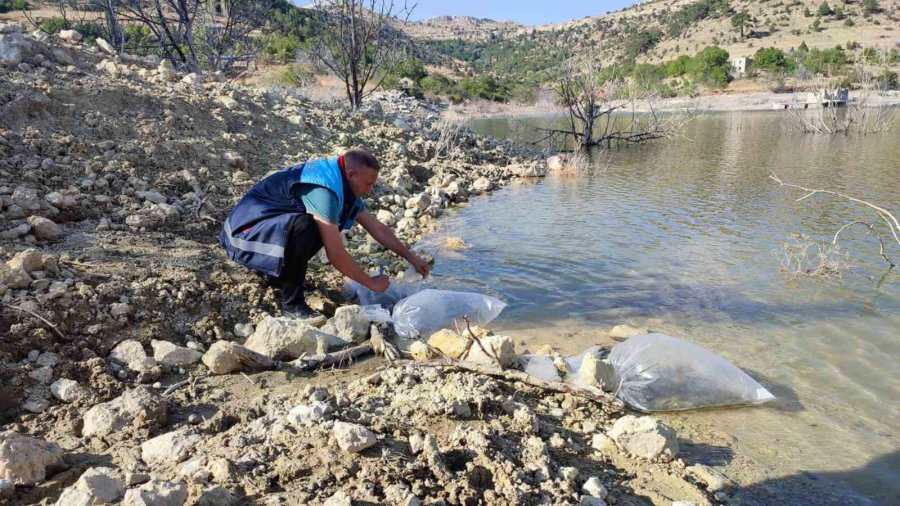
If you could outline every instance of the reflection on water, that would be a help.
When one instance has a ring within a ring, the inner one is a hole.
[[[900,274],[892,273],[879,284],[887,265],[879,257],[877,243],[862,227],[842,233],[853,267],[840,282],[782,279],[774,252],[797,231],[827,241],[841,225],[859,217],[875,222],[878,218],[859,205],[823,196],[795,202],[800,195],[769,180],[771,170],[787,181],[849,193],[900,211],[900,146],[896,135],[836,137],[790,135],[780,128],[777,114],[705,115],[692,124],[683,139],[614,150],[595,165],[592,175],[578,179],[549,178],[472,200],[468,207],[443,221],[436,242],[446,235],[462,236],[472,247],[463,254],[440,258],[436,271],[438,285],[492,292],[510,304],[495,326],[575,351],[598,339],[600,331],[622,321],[688,338],[728,358],[755,375],[783,399],[772,407],[691,413],[670,418],[709,426],[728,434],[755,466],[743,485],[794,476],[821,501],[834,479],[843,487],[831,498],[840,503],[865,495],[879,502],[900,502],[900,433]],[[511,120],[483,120],[472,128],[500,137],[510,134]]]

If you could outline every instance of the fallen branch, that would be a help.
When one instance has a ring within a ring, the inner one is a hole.
[[[374,352],[371,344],[363,344],[333,353],[323,354],[319,354],[308,357],[302,357],[291,362],[284,364],[294,370],[300,372],[331,366],[342,367],[357,358]]]
[[[50,327],[54,331],[55,331],[60,338],[64,340],[67,340],[65,336],[59,329],[57,326],[47,319],[36,313],[32,311],[16,306],[4,302],[0,302],[3,306],[22,312],[26,313],[38,319]]]
[[[561,382],[550,382],[532,376],[522,371],[514,370],[504,370],[496,367],[459,361],[398,361],[379,368],[379,372],[390,368],[403,366],[422,367],[433,367],[451,370],[457,370],[490,376],[496,378],[525,384],[529,386],[551,391],[569,394],[606,405],[618,411],[624,409],[624,403],[612,395],[598,388],[580,387]]]
[[[164,397],[166,397],[170,395],[178,389],[190,383],[190,379],[186,379],[176,383],[168,387],[161,395]]]
[[[795,201],[799,202],[818,194],[831,195],[864,205],[874,210],[879,217],[886,223],[890,231],[898,246],[900,246],[900,222],[894,215],[884,208],[867,201],[842,193],[830,190],[808,188],[798,185],[784,182],[772,171],[769,177],[780,185],[801,190],[807,193]],[[840,228],[835,235],[832,244],[836,244],[839,234],[845,229],[854,224],[863,224],[869,228],[869,233],[874,236],[879,240],[881,247],[880,255],[893,267],[896,264],[887,257],[884,251],[884,243],[880,235],[877,233],[872,225],[861,221],[853,221]]]
[[[244,346],[235,343],[231,343],[229,350],[237,359],[243,365],[258,369],[267,370],[273,370],[277,368],[277,362],[264,355],[249,349]]]

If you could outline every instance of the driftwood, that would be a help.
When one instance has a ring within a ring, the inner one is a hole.
[[[496,367],[447,359],[438,361],[399,361],[381,367],[375,375],[386,369],[403,366],[422,367],[434,367],[449,370],[458,370],[485,375],[509,381],[517,382],[541,389],[568,394],[583,398],[609,406],[619,411],[624,408],[623,402],[611,394],[598,388],[580,387],[561,382],[551,382],[534,377],[522,371],[509,369],[505,370]]]
[[[305,357],[301,357],[284,365],[293,370],[298,371],[307,371],[331,366],[334,367],[342,367],[350,364],[358,357],[373,353],[373,347],[369,344],[362,344],[333,353],[319,354]]]
[[[243,365],[258,369],[267,370],[272,370],[277,368],[277,362],[264,355],[249,349],[244,346],[232,343],[228,350],[238,359],[238,361]]]

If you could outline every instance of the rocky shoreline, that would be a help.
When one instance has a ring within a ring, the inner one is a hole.
[[[75,38],[51,40],[0,24],[0,372],[0,500],[14,504],[545,504],[709,503],[727,500],[728,483],[712,470],[679,461],[675,433],[652,418],[627,417],[617,405],[433,363],[365,361],[343,371],[306,372],[295,364],[298,357],[361,342],[388,329],[360,320],[358,306],[340,306],[340,276],[321,260],[313,267],[314,305],[333,318],[323,329],[300,327],[275,317],[275,292],[247,270],[228,261],[215,240],[221,219],[251,185],[270,171],[361,145],[373,150],[384,168],[368,207],[412,244],[430,232],[438,215],[476,195],[499,189],[518,177],[543,176],[547,162],[532,150],[463,131],[447,131],[437,106],[385,93],[358,114],[314,103],[285,89],[242,87],[215,76],[180,75],[167,64],[145,59],[113,57],[82,46]],[[356,230],[346,237],[348,249],[363,265],[399,274],[407,267]],[[247,357],[280,362],[261,372],[247,365]]]

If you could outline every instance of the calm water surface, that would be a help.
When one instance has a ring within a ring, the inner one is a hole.
[[[443,221],[432,241],[438,245],[444,236],[461,236],[472,247],[461,254],[441,254],[436,271],[437,285],[491,292],[510,304],[493,326],[533,342],[551,342],[573,353],[598,340],[605,330],[617,323],[645,326],[696,342],[732,360],[760,380],[780,398],[767,407],[703,411],[665,416],[691,438],[690,427],[704,427],[700,440],[712,433],[735,450],[713,443],[686,448],[687,458],[721,465],[747,488],[739,496],[753,504],[900,504],[900,275],[879,258],[877,242],[861,228],[845,232],[843,243],[851,256],[851,269],[840,281],[784,280],[775,251],[799,231],[819,240],[828,240],[840,226],[858,217],[877,222],[877,217],[858,205],[823,196],[795,202],[803,194],[780,187],[768,178],[773,169],[785,180],[808,186],[833,189],[879,203],[900,215],[900,128],[890,135],[838,137],[793,135],[782,130],[777,113],[705,115],[693,122],[684,139],[619,149],[595,157],[592,174],[578,179],[549,178],[473,199],[467,207]],[[477,131],[499,137],[517,137],[527,132],[521,120],[482,120],[471,125]]]

